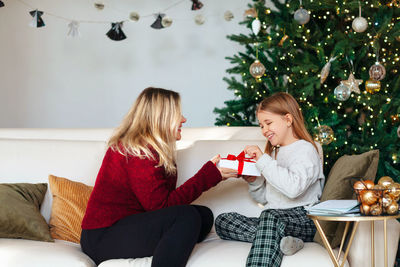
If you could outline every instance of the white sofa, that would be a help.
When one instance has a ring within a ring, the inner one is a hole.
[[[48,182],[48,175],[51,174],[93,185],[104,154],[107,140],[112,133],[112,129],[0,129],[0,183],[16,183],[20,182],[31,183]],[[184,128],[181,141],[177,142],[178,154],[178,184],[182,183],[199,169],[203,163],[218,153],[225,157],[228,153],[239,154],[246,144],[256,144],[262,147],[265,145],[265,140],[258,127],[210,127],[208,128]],[[90,267],[95,265],[86,255],[82,253],[79,244],[58,240],[54,243],[17,239],[0,238],[0,266],[15,267],[20,266],[55,267]],[[213,230],[208,238],[196,246],[186,266],[193,267],[212,267],[216,266],[243,267],[252,244],[246,243],[220,240]],[[195,203],[205,205],[212,209],[215,217],[222,212],[235,211],[248,216],[258,216],[263,209],[258,204],[252,201],[247,192],[247,184],[241,179],[223,181],[216,187],[203,194]],[[282,267],[296,266],[301,267],[329,267],[333,265],[325,248],[315,242],[309,242],[296,255],[283,257]],[[369,224],[361,223],[352,246],[346,266],[359,267],[370,266],[368,253],[370,249],[369,233],[370,229]],[[400,225],[396,220],[388,222],[389,267],[393,265],[399,237]],[[376,266],[383,266],[383,240],[381,226],[375,226]],[[52,202],[51,194],[48,190],[41,208],[41,212],[45,219],[49,221]],[[112,262],[106,266],[139,266],[133,261],[124,260]]]

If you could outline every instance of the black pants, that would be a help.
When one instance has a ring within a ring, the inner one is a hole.
[[[204,206],[188,205],[180,205],[154,211],[131,215],[120,220],[111,226],[103,228],[88,230],[82,230],[81,241],[81,245],[83,252],[93,259],[97,265],[109,259],[130,258],[137,258],[153,256],[152,263],[152,267],[176,267],[185,266],[192,251],[196,243],[202,241],[210,231],[213,224],[213,215],[210,209]]]

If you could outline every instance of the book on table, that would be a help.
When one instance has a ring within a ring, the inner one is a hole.
[[[357,200],[328,200],[319,203],[315,205],[306,209],[307,210],[309,214],[327,215],[331,214],[334,215],[345,214],[358,213],[359,211],[359,204]]]

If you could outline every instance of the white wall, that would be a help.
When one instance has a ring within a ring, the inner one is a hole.
[[[141,18],[138,22],[125,23],[123,30],[129,39],[118,42],[109,39],[104,35],[110,28],[110,24],[81,23],[80,27],[81,37],[73,39],[66,36],[68,21],[47,15],[42,16],[47,26],[40,28],[32,28],[28,26],[32,18],[28,13],[31,9],[17,0],[3,0],[6,6],[0,9],[0,75],[1,79],[0,92],[0,127],[33,127],[68,128],[113,127],[117,125],[142,89],[149,86],[163,87],[180,92],[182,97],[184,114],[188,119],[186,126],[192,127],[213,126],[216,115],[212,112],[215,107],[222,107],[224,101],[233,98],[233,93],[227,90],[227,84],[221,80],[226,74],[225,70],[231,66],[225,57],[234,55],[242,47],[226,38],[227,34],[248,33],[246,27],[238,24],[249,1],[243,0],[201,0],[204,4],[203,10],[191,11],[191,1],[187,0],[166,12],[174,21],[170,28],[155,30],[150,27],[154,17]],[[106,7],[102,12],[93,7],[94,0],[24,0],[25,2],[46,12],[77,20],[106,21],[120,21],[126,19],[130,11],[136,11],[143,16],[157,12],[179,1],[177,0],[104,0]],[[203,14],[207,22],[201,26],[195,24],[193,19],[196,14]],[[236,17],[230,22],[224,20],[223,15],[226,10],[231,10]]]

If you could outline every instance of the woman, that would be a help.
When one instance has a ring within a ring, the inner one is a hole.
[[[177,174],[175,141],[181,139],[181,127],[186,120],[181,114],[180,95],[170,90],[149,87],[142,92],[108,143],[109,147],[105,155],[92,192],[82,224],[81,246],[83,251],[98,264],[108,259],[127,258],[137,258],[153,256],[152,266],[172,267],[185,266],[195,244],[203,240],[213,225],[213,214],[209,208],[189,204],[210,188],[230,177],[237,177],[237,172],[231,169],[217,168],[216,164],[220,159],[219,155],[209,161],[191,178],[176,189]]]

